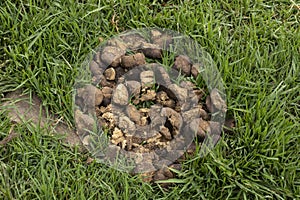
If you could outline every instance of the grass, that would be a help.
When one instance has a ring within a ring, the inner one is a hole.
[[[33,91],[43,100],[43,104],[52,110],[70,124],[74,124],[72,109],[72,88],[78,68],[85,58],[99,43],[99,37],[106,39],[129,28],[156,27],[167,28],[184,33],[197,40],[212,57],[221,73],[226,89],[229,114],[236,118],[237,126],[232,135],[223,134],[220,142],[210,154],[203,158],[196,156],[186,162],[171,188],[162,190],[159,185],[143,183],[139,177],[126,174],[96,163],[86,164],[87,155],[80,154],[77,150],[65,148],[57,138],[48,135],[46,131],[32,129],[24,125],[16,125],[17,131],[22,135],[5,147],[0,147],[0,199],[177,199],[181,198],[200,199],[300,199],[300,99],[299,95],[300,87],[300,17],[299,3],[289,0],[261,1],[236,0],[232,1],[222,0],[214,2],[206,0],[195,1],[134,1],[130,0],[110,1],[79,1],[71,0],[63,1],[33,0],[17,1],[7,0],[0,3],[0,94],[20,88],[28,92]],[[0,139],[4,138],[12,125],[5,110],[1,109]]]

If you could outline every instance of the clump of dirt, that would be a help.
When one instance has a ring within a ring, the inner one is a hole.
[[[176,55],[171,68],[175,74],[155,62],[160,62],[164,55],[163,47],[171,45],[173,41],[171,36],[156,30],[150,32],[150,42],[138,34],[124,35],[119,38],[115,38],[108,41],[105,47],[97,51],[89,64],[92,75],[93,84],[77,90],[76,103],[78,107],[76,120],[83,125],[77,127],[83,136],[83,144],[90,145],[89,134],[86,129],[93,130],[93,119],[87,114],[95,110],[98,124],[107,131],[109,138],[108,152],[121,152],[140,153],[144,157],[134,159],[135,167],[132,171],[134,173],[142,171],[145,181],[153,181],[169,179],[175,176],[169,168],[181,169],[180,162],[185,159],[183,153],[194,154],[197,145],[192,140],[195,136],[200,145],[208,134],[219,136],[222,126],[219,122],[211,121],[211,115],[219,111],[226,112],[226,103],[217,89],[213,89],[205,99],[206,94],[205,89],[200,89],[191,80],[195,80],[199,75],[199,63],[194,63],[185,55]],[[174,80],[178,75],[185,77],[180,81]],[[166,160],[160,158],[164,155],[169,155]]]

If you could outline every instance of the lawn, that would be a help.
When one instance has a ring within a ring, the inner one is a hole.
[[[158,184],[144,183],[139,176],[134,176],[112,169],[105,165],[94,162],[90,164],[86,164],[87,154],[80,153],[78,149],[70,148],[63,145],[59,138],[48,134],[46,130],[32,128],[26,124],[13,124],[7,116],[7,109],[0,108],[0,141],[7,136],[12,126],[22,136],[13,140],[4,147],[0,146],[0,199],[300,199],[300,32],[300,3],[292,0],[256,1],[245,0],[195,1],[157,1],[143,0],[139,1],[127,0],[114,1],[102,0],[81,1],[69,0],[64,1],[32,0],[16,1],[6,0],[0,2],[0,92],[1,98],[8,92],[21,89],[26,93],[36,93],[42,100],[44,105],[69,125],[74,127],[74,120],[72,108],[72,91],[78,69],[88,54],[104,40],[124,31],[134,28],[153,27],[167,28],[187,35],[199,42],[212,57],[222,76],[227,96],[228,115],[236,118],[236,126],[231,134],[222,133],[222,137],[215,149],[203,158],[196,155],[185,162],[170,188],[163,188]]]

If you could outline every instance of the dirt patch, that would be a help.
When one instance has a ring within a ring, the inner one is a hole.
[[[29,123],[36,128],[40,127],[43,129],[48,128],[50,133],[57,134],[65,136],[63,142],[69,146],[73,147],[77,145],[81,146],[82,151],[83,150],[83,146],[80,139],[74,130],[67,126],[63,121],[58,118],[54,116],[47,115],[46,109],[42,105],[41,100],[34,94],[23,94],[21,90],[18,90],[7,94],[4,99],[2,99],[4,103],[0,106],[8,111],[8,116],[13,123],[18,124]],[[0,141],[0,145],[4,146],[13,139],[20,135],[13,131],[13,125],[7,137]]]

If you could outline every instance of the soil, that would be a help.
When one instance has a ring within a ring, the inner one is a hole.
[[[49,114],[44,106],[42,106],[42,101],[34,94],[25,94],[20,90],[16,90],[5,95],[5,99],[3,99],[3,105],[1,102],[0,107],[5,108],[8,112],[8,117],[14,125],[15,124],[30,123],[34,128],[47,129],[49,133],[61,135],[65,136],[63,140],[63,143],[71,147],[79,146],[79,149],[83,151],[84,148],[80,139],[76,133],[76,131],[72,129],[57,116]],[[0,146],[5,145],[9,142],[14,138],[20,135],[13,131],[13,125],[8,136],[1,141],[0,142]]]

